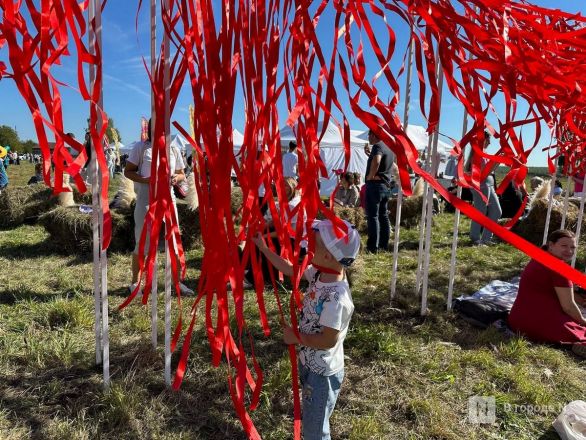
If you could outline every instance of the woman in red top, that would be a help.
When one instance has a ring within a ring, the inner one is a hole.
[[[518,294],[509,316],[509,324],[511,328],[538,342],[572,344],[573,351],[581,356],[586,357],[586,321],[576,301],[582,303],[581,299],[575,297],[572,282],[550,269],[535,260],[531,260],[525,268],[521,276]],[[575,235],[569,230],[558,230],[551,233],[545,246],[546,250],[559,259],[570,262],[576,249]]]

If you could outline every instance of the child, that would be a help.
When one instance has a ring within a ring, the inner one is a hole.
[[[299,345],[300,378],[302,386],[302,422],[303,436],[305,440],[325,440],[330,439],[329,419],[333,411],[344,376],[344,357],[343,344],[354,307],[344,268],[351,265],[358,253],[360,245],[360,238],[358,233],[349,222],[344,222],[348,229],[347,234],[338,239],[330,220],[316,221],[313,226],[315,233],[315,251],[312,259],[304,274],[310,284],[303,298],[303,307],[299,321],[299,339],[291,327],[284,326],[284,343]],[[254,240],[260,250],[275,267],[285,275],[292,276],[292,265],[269,249],[259,233]]]

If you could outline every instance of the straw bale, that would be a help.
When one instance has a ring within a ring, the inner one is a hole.
[[[201,243],[201,232],[199,210],[197,209],[191,209],[188,203],[180,200],[177,200],[177,208],[181,233],[181,238],[184,249],[190,249]]]
[[[57,244],[56,248],[66,253],[81,254],[87,254],[92,252],[93,233],[92,228],[92,215],[79,212],[78,206],[72,207],[58,207],[40,216],[39,221],[49,234],[50,240]],[[112,240],[109,250],[125,252],[133,250],[133,232],[132,215],[130,210],[111,210],[112,222]]]
[[[355,208],[353,207],[347,207],[335,206],[334,209],[336,216],[353,224],[359,233],[367,233],[367,227],[366,218],[364,214],[364,210],[360,207]]]
[[[185,200],[192,210],[198,209],[199,204],[198,200],[198,196],[195,184],[195,180],[194,173],[190,173],[187,179],[188,187],[188,191]]]
[[[110,204],[110,208],[114,208],[129,209],[136,197],[134,189],[134,182],[127,178],[122,174],[120,180],[118,190],[114,198]]]
[[[548,200],[541,198],[535,198],[533,202],[530,210],[525,218],[516,224],[512,230],[524,238],[536,245],[541,245],[545,228],[548,206]],[[560,228],[563,214],[564,204],[563,200],[555,199],[552,202],[552,207],[549,227],[549,231],[554,231]],[[565,228],[573,230],[576,228],[579,210],[574,204],[569,204],[566,216],[566,221]]]
[[[242,189],[239,187],[232,187],[231,190],[231,210],[233,215],[235,215],[242,206],[243,204],[243,198]]]
[[[401,225],[405,227],[412,227],[418,225],[421,218],[422,205],[423,201],[423,196],[410,196],[412,197],[403,198],[401,210]],[[393,225],[395,221],[396,215],[397,198],[391,198],[388,203],[389,219]]]
[[[26,220],[34,218],[43,213],[48,211],[57,205],[57,199],[52,196],[52,190],[41,184],[36,185],[18,186],[7,187],[0,195],[0,226],[5,227],[15,227],[20,225]]]

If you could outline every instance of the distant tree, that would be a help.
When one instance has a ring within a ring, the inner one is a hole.
[[[108,125],[106,133],[106,135],[110,144],[114,142],[114,140],[112,134],[112,129],[113,131],[114,129],[117,134],[119,143],[123,141],[122,140],[119,130],[115,127],[114,122],[112,118],[108,118]],[[88,117],[87,121],[87,125],[89,128],[89,125],[90,121]],[[88,127],[86,128],[86,135],[89,131]]]
[[[30,139],[23,142],[22,143],[23,152],[28,153],[32,153],[34,148],[38,146],[38,144],[32,140],[31,141]]]
[[[14,128],[9,126],[3,125],[0,128],[0,146],[10,146],[13,151],[18,151],[22,150],[22,145],[17,132]]]

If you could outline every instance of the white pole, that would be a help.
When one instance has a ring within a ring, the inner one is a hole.
[[[398,254],[400,238],[400,229],[401,213],[403,196],[400,178],[397,178],[398,191],[397,195],[396,210],[394,234],[393,253],[392,273],[390,291],[390,299],[393,300],[396,294],[396,287],[398,264]],[[409,120],[409,112],[411,92],[411,84],[412,68],[414,45],[414,41],[411,41],[408,54],[405,101],[403,123],[405,133],[407,131]]]
[[[576,243],[579,243],[581,232],[582,223],[583,219],[584,209],[586,198],[586,192],[583,187],[583,190],[581,196],[580,211],[578,216],[578,220],[576,232]],[[575,251],[571,263],[572,267],[575,267],[575,265],[577,254]]]
[[[426,197],[428,186],[427,182],[424,180],[424,188],[422,198],[422,208],[420,226],[418,256],[416,275],[416,294],[419,295],[421,286],[422,269],[424,249],[424,239],[427,219],[426,215],[427,209],[427,197]],[[427,155],[425,166],[426,171],[430,170],[430,166],[431,147],[433,139],[433,135],[428,137],[428,147],[426,151]]]
[[[171,256],[168,241],[165,244],[166,263],[165,270],[165,314],[164,318],[165,322],[164,350],[165,360],[164,374],[166,386],[171,386],[171,286],[172,282],[171,271]],[[170,137],[170,53],[170,45],[168,33],[164,31],[163,34],[164,66],[165,110],[165,128],[166,152],[168,160],[171,156]],[[169,7],[169,0],[164,0],[163,14],[170,14]],[[173,255],[175,255],[175,248],[173,248]],[[174,169],[169,171],[174,174]]]
[[[425,241],[426,245],[426,250],[424,258],[423,271],[423,283],[421,303],[421,315],[424,316],[428,314],[427,304],[428,284],[429,268],[431,249],[432,245],[431,240],[431,228],[433,221],[433,200],[434,190],[432,186],[428,184],[427,193],[427,213]],[[439,164],[439,158],[437,153],[437,149],[439,138],[439,127],[440,121],[438,116],[438,120],[436,128],[434,132],[432,152],[432,176],[436,177]],[[441,64],[438,63],[438,89],[440,108],[441,106],[443,83],[443,70]]]
[[[157,335],[158,331],[157,327],[158,315],[157,311],[158,281],[158,267],[157,260],[155,260],[153,274],[151,298],[151,336],[153,349],[157,348],[158,339]],[[150,18],[151,30],[151,75],[155,75],[156,67],[156,18],[157,0],[151,0]],[[156,122],[155,101],[154,93],[151,87],[151,131],[150,135],[152,138],[152,131],[154,128]],[[150,247],[154,244],[150,243]],[[158,249],[154,252],[158,253]]]
[[[95,337],[95,356],[97,365],[102,363],[101,312],[101,303],[100,299],[101,293],[100,252],[99,227],[99,199],[100,195],[97,183],[97,160],[96,155],[94,152],[89,165],[92,185],[92,227],[93,249],[93,269],[94,291],[94,301],[95,321],[94,325]],[[94,0],[89,3],[88,15],[89,29],[89,39],[90,51],[95,52],[95,36],[93,28],[91,24],[94,19]],[[91,88],[95,82],[95,65],[90,64],[89,70],[90,84]],[[90,102],[90,106],[95,105]],[[87,129],[91,129],[91,125]]]
[[[572,179],[571,176],[568,176],[566,184],[566,190],[564,200],[564,205],[561,222],[560,229],[565,229],[566,220],[567,218],[567,212],[569,204],[569,199],[570,187]]]
[[[97,155],[95,151],[92,157],[93,167],[92,198],[94,246],[94,258],[98,254],[98,261],[94,260],[94,266],[98,265],[94,270],[94,275],[98,275],[99,281],[93,283],[99,290],[94,296],[99,298],[95,307],[100,308],[100,320],[96,322],[100,332],[101,358],[104,387],[108,390],[110,382],[109,361],[109,331],[107,277],[107,253],[103,250],[104,224],[101,196],[102,180],[98,170]],[[95,29],[90,25],[91,45],[92,53],[97,53],[98,47],[101,53],[102,42],[101,2],[93,0],[90,4],[90,16],[95,22]],[[103,109],[103,92],[99,90],[98,103],[92,103],[96,111]],[[90,74],[90,81],[92,91],[95,86],[96,66]],[[102,148],[102,139],[94,149]],[[96,226],[96,215],[98,220]],[[104,128],[100,124],[100,129]],[[98,313],[96,310],[96,318]]]
[[[448,289],[447,306],[447,310],[450,311],[452,307],[452,303],[454,284],[456,261],[456,256],[458,244],[458,239],[460,219],[461,214],[459,209],[455,209],[455,214],[453,236],[450,264],[449,284]],[[468,115],[466,110],[464,110],[464,114],[462,128],[462,138],[467,131],[468,119]],[[462,191],[462,187],[458,185],[456,197],[461,198]]]
[[[557,174],[557,167],[552,176],[551,183],[550,192],[548,202],[548,208],[544,228],[544,233],[543,238],[542,245],[546,245],[547,238],[549,231],[549,226],[553,201],[554,192]]]
[[[425,247],[428,244],[424,242],[425,233],[427,226],[427,203],[428,199],[427,195],[429,188],[427,181],[424,181],[424,189],[422,199],[422,207],[419,238],[418,259],[416,275],[416,294],[420,294],[421,282],[422,282],[424,253],[426,252]],[[425,170],[429,172],[432,167],[433,169],[433,162],[435,159],[432,155],[434,138],[433,133],[428,139],[428,144],[426,154]],[[439,51],[436,55],[437,74],[441,73],[441,68],[439,56]],[[440,107],[441,105],[441,89],[440,91]],[[438,131],[439,129],[439,119],[438,121]]]

